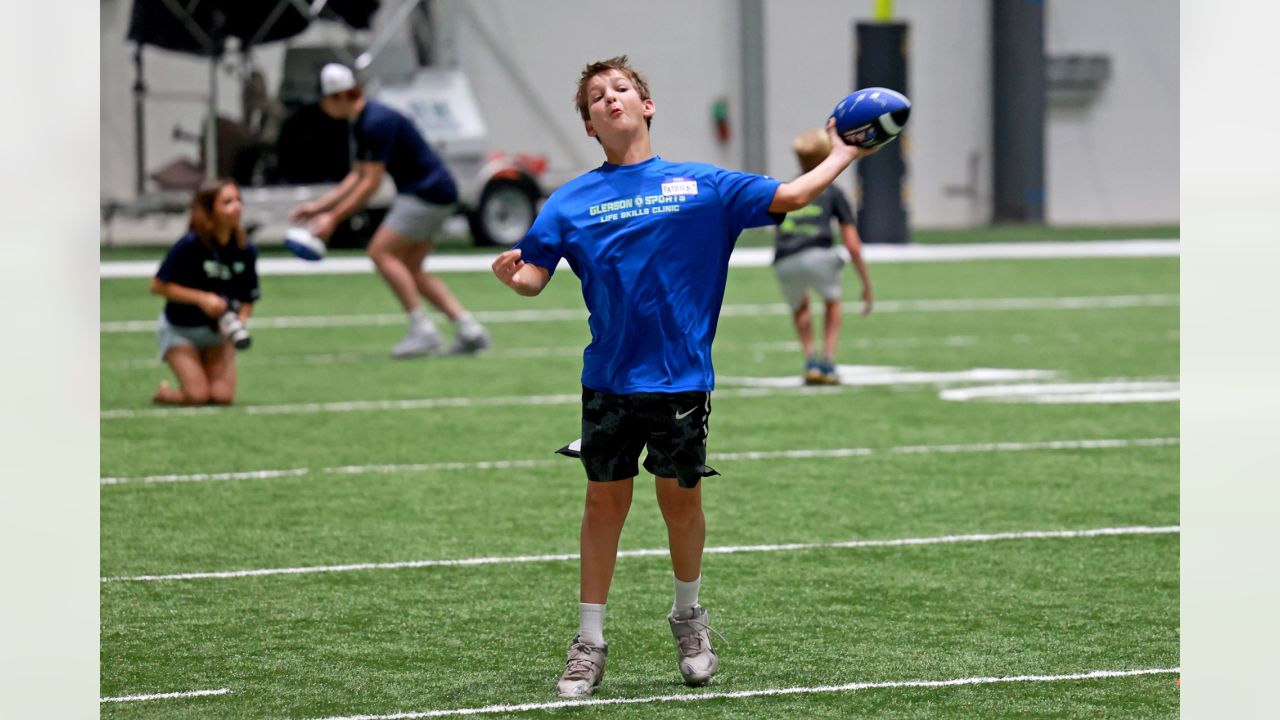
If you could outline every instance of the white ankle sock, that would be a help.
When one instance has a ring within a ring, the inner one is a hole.
[[[582,641],[592,646],[603,647],[605,643],[603,632],[606,604],[580,603],[580,624],[579,635]]]
[[[701,575],[696,580],[687,582],[682,581],[677,578],[674,579],[675,593],[675,600],[672,610],[673,615],[680,617],[686,617],[692,614],[692,610],[697,605],[701,581]]]
[[[469,336],[474,336],[483,331],[482,327],[473,317],[470,313],[465,311],[454,320],[455,326],[460,333]]]
[[[418,306],[408,313],[411,327],[429,330],[435,330],[435,324],[422,306]]]

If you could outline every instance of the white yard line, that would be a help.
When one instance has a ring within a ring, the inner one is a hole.
[[[1056,404],[1074,404],[1180,402],[1180,383],[1176,381],[1162,381],[1123,381],[1068,383],[1039,383],[1008,385],[993,385],[974,387],[944,389],[939,393],[942,400],[962,402],[980,400],[1009,403]]]
[[[369,401],[346,401],[292,404],[179,407],[166,407],[135,409],[123,408],[100,411],[100,418],[105,420],[141,418],[203,416],[225,414],[280,415],[398,410],[415,410],[453,408],[538,406],[576,404],[581,402],[581,394],[555,395],[433,398]],[[848,392],[839,386],[812,386],[808,387],[764,388],[736,388],[715,391],[716,398],[758,398],[785,395],[830,395]]]
[[[1022,443],[1009,442],[978,444],[909,446],[893,447],[890,451],[896,453],[911,454],[990,452],[999,452],[1041,450],[1088,449],[1112,449],[1134,447],[1155,447],[1176,446],[1180,444],[1180,439],[1176,437],[1158,438],[1071,440],[1049,441]]]
[[[292,469],[243,471],[235,472],[180,474],[155,475],[138,478],[110,477],[100,478],[100,485],[111,485],[131,483],[153,484],[163,483],[204,482],[249,479],[268,479],[284,477],[297,477],[307,475],[311,470],[307,468],[294,468]]]
[[[568,395],[540,396],[503,396],[483,398],[458,397],[454,398],[431,398],[383,401],[344,401],[340,402],[218,407],[213,406],[106,410],[101,412],[100,417],[106,419],[195,416],[215,414],[219,412],[239,413],[251,415],[264,415],[334,413],[386,410],[414,410],[463,407],[498,407],[572,404],[581,401],[580,395]]]
[[[990,533],[876,540],[859,540],[824,543],[801,543],[707,547],[704,554],[729,554],[800,551],[822,549],[855,549],[1024,540],[1090,538],[1135,535],[1179,534],[1180,526],[1134,526],[1111,528]],[[481,557],[315,566],[179,573],[173,574],[103,577],[101,583],[228,579],[280,575],[293,575],[378,570],[394,570],[418,568],[494,565],[572,561],[580,558],[577,553]],[[670,551],[665,548],[618,551],[618,557],[667,557]]]
[[[154,694],[132,695],[126,696],[104,697],[100,698],[100,703],[113,703],[185,698],[224,695],[232,692],[228,687],[212,690],[200,690]]]
[[[890,367],[840,365],[841,384],[834,386],[807,386],[795,375],[759,377],[722,376],[718,378],[721,388],[714,391],[714,398],[724,399],[838,395],[854,392],[866,387],[891,387],[895,388],[932,387],[947,388],[952,385],[1025,379],[1051,379],[1059,375],[1053,371],[1034,369],[977,368],[952,372],[923,372]],[[100,410],[101,420],[241,415],[297,415],[401,410],[408,411],[456,408],[555,406],[581,403],[581,395],[571,394],[515,396],[422,398],[395,400],[361,400],[263,405],[125,408]],[[1152,401],[1169,401],[1168,389],[1177,390],[1177,379],[1159,378],[1107,378],[1094,384],[1109,384],[1118,387],[1144,383],[1160,389],[1160,395]],[[1140,401],[1142,395],[1125,395],[1128,402]],[[1046,394],[1061,386],[1043,384]],[[962,396],[942,395],[945,400],[968,399]]]
[[[975,260],[1126,258],[1179,257],[1180,249],[1179,240],[1132,239],[1128,240],[1104,241],[892,245],[868,243],[863,246],[864,259],[874,264],[966,261]],[[317,262],[308,262],[290,257],[260,259],[257,266],[259,276],[361,274],[374,272],[372,262],[366,257],[336,257]],[[459,255],[438,254],[428,257],[424,267],[435,273],[462,272],[488,272],[497,255],[493,254]],[[159,260],[103,262],[100,267],[100,278],[147,278],[155,274]],[[730,267],[765,267],[771,264],[774,252],[770,247],[746,248],[736,248],[730,258]],[[567,263],[562,261],[561,268],[568,269]]]
[[[802,449],[709,453],[709,461],[752,461],[791,458],[795,459],[865,457],[879,453],[908,454],[1010,452],[1047,450],[1098,449],[1115,449],[1133,447],[1157,447],[1178,445],[1181,441],[1175,437],[1156,438],[1064,440],[967,444],[898,446],[880,450],[869,448]],[[505,470],[563,465],[567,461],[562,458],[550,459],[521,459],[489,461],[350,465],[318,468],[313,471],[322,474],[348,475],[453,471]],[[213,473],[171,474],[127,477],[100,477],[100,485],[151,484],[263,479],[304,476],[312,472],[311,468],[291,468]]]
[[[1013,311],[1042,311],[1106,309],[1178,306],[1180,295],[1166,294],[1137,295],[1007,298],[982,298],[891,300],[876,301],[875,313]],[[276,329],[383,326],[400,326],[406,322],[403,314],[326,316],[254,316],[251,321],[251,330]],[[585,320],[589,315],[583,308],[548,308],[539,309],[496,311],[472,311],[476,319],[487,324],[576,321]],[[783,303],[727,304],[722,306],[721,317],[757,317],[790,315],[790,309]],[[100,323],[100,333],[155,333],[156,318],[140,320],[108,321]],[[850,300],[842,306],[849,312],[860,312],[862,303]]]
[[[1056,333],[1041,335],[1017,334],[981,336],[975,335],[879,337],[854,337],[841,340],[841,347],[847,349],[892,349],[934,347],[968,347],[986,343],[1007,343],[1026,345],[1037,341],[1052,344],[1078,344],[1085,341],[1079,333]],[[389,360],[386,352],[344,352],[340,353],[322,353],[248,354],[237,358],[237,367],[359,364],[364,363],[384,364]],[[534,359],[561,357],[581,358],[584,350],[583,344],[554,346],[534,346],[491,349],[475,357],[481,360]],[[720,351],[752,353],[759,356],[774,353],[799,353],[802,348],[798,340],[765,341],[746,343],[718,340],[715,347]],[[101,362],[101,369],[124,370],[151,370],[164,367],[165,363],[152,356]],[[1170,342],[1178,342],[1179,334],[1176,329],[1163,332],[1161,337]]]
[[[629,698],[590,698],[519,704],[493,705],[480,707],[400,712],[376,715],[367,714],[329,717],[321,720],[412,720],[426,718],[499,714],[593,706],[643,704],[665,702],[685,702],[793,695],[842,693],[881,689],[908,688],[937,688],[1015,683],[1036,683],[1089,680],[1150,675],[1180,674],[1180,667],[1118,670],[1097,670],[1083,673],[989,677],[969,677],[940,680],[918,680],[875,682],[857,682],[835,685],[759,689],[727,692],[697,692]]]
[[[836,366],[841,386],[873,386],[946,385],[961,383],[988,382],[1023,380],[1044,380],[1057,378],[1059,373],[1047,370],[1033,369],[977,368],[959,371],[916,371],[894,366],[842,365]],[[783,376],[749,377],[721,375],[716,379],[721,387],[791,388],[801,388],[805,386],[804,379],[797,374]]]

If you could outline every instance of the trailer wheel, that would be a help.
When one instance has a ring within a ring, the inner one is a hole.
[[[475,244],[479,246],[512,246],[521,240],[532,225],[536,214],[536,205],[539,193],[532,183],[524,179],[495,178],[488,183],[483,191],[477,208],[468,214],[468,220]]]

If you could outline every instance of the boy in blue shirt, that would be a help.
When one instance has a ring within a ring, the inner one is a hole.
[[[607,162],[553,192],[523,241],[493,262],[494,275],[522,296],[535,296],[545,288],[562,258],[580,279],[593,339],[584,352],[582,437],[577,450],[589,479],[581,533],[580,631],[570,645],[566,668],[555,690],[562,698],[590,695],[604,674],[607,646],[603,636],[604,607],[615,566],[619,537],[630,505],[640,452],[648,446],[644,468],[655,475],[658,502],[667,526],[675,584],[675,601],[668,620],[676,641],[680,673],[688,685],[705,685],[718,670],[718,658],[710,642],[707,610],[698,604],[705,530],[699,481],[716,472],[705,465],[713,374],[711,350],[726,283],[729,256],[741,230],[779,222],[786,212],[807,206],[854,160],[871,152],[839,142],[820,166],[788,183],[702,164],[667,162],[652,152],[649,129],[656,107],[645,82],[622,56],[587,65],[581,76],[575,101],[587,134],[601,143]]]

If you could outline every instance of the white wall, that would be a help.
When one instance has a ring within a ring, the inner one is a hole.
[[[464,18],[459,24],[459,62],[468,73],[495,145],[510,151],[533,151],[549,155],[552,170],[576,175],[603,162],[603,154],[595,140],[586,135],[573,101],[579,75],[586,63],[625,53],[648,83],[658,111],[652,123],[654,151],[668,159],[697,160],[732,166],[741,161],[738,132],[726,147],[716,142],[711,106],[717,96],[728,96],[736,131],[741,131],[738,4],[736,0],[650,0],[643,3],[585,2],[578,0],[471,0],[466,6],[513,62],[514,69],[499,62],[493,50],[482,41],[474,23]],[[531,107],[538,102],[554,124],[550,126]]]
[[[650,82],[658,109],[654,125],[654,149],[664,157],[742,166],[739,0],[651,0],[642,4],[592,0],[450,0],[436,0],[458,12],[456,46],[460,64],[467,71],[496,149],[546,154],[556,176],[572,175],[597,165],[603,158],[595,141],[585,135],[572,103],[577,77],[586,62],[626,52]],[[1104,52],[1112,56],[1114,77],[1095,102],[1080,109],[1050,106],[1046,128],[1047,216],[1055,224],[1176,222],[1178,218],[1178,7],[1167,0],[1062,0],[1046,3],[1047,52]],[[991,0],[897,0],[896,18],[910,23],[909,88],[914,107],[907,138],[911,223],[918,228],[982,225],[990,220],[991,144]],[[785,179],[796,172],[789,141],[801,129],[822,124],[836,102],[853,88],[854,21],[871,16],[872,0],[765,0],[766,172]],[[131,0],[102,0],[102,195],[131,198],[133,185],[132,50],[124,41]],[[148,170],[179,155],[195,156],[196,148],[169,139],[175,123],[195,131],[203,111],[200,103],[148,102]],[[148,48],[147,73],[151,88],[204,93],[208,64],[198,59]],[[723,147],[715,138],[711,114],[715,99],[728,98],[733,140]],[[979,155],[978,201],[946,192],[967,182],[970,153]],[[257,58],[274,89],[284,43],[259,50]],[[222,75],[222,113],[239,115],[239,92],[236,78]],[[291,43],[314,44],[321,37],[347,37],[319,24]],[[843,188],[852,189],[852,172],[839,180]],[[388,1],[382,17],[397,5]]]
[[[1046,132],[1046,220],[1052,224],[1131,224],[1177,222],[1179,215],[1179,3],[1168,0],[1072,0],[1046,3],[1046,52],[1051,55],[1103,53],[1111,56],[1112,78],[1093,102],[1079,106],[1049,105]]]

